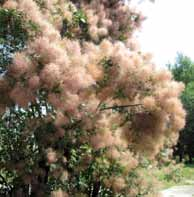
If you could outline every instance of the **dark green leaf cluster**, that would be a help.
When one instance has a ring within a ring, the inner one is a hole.
[[[181,98],[182,102],[187,113],[186,120],[186,124],[185,128],[181,131],[181,135],[180,135],[178,144],[175,148],[174,154],[180,156],[180,161],[185,156],[183,155],[188,155],[190,159],[190,162],[192,162],[192,158],[194,155],[194,62],[188,57],[182,54],[178,54],[176,60],[174,64],[167,64],[168,68],[172,71],[173,76],[175,80],[182,82],[185,84],[185,91],[182,93]]]
[[[171,70],[175,80],[177,81],[181,81],[182,82],[186,85],[191,82],[193,81],[194,73],[194,64],[190,58],[182,54],[178,54],[176,60],[175,59],[175,64],[169,64],[167,65],[170,70]]]
[[[25,44],[28,39],[33,37],[39,30],[37,25],[36,25],[31,21],[26,21],[24,14],[13,9],[8,9],[0,8],[0,60],[0,73],[1,73],[5,71],[7,66],[10,64],[14,53],[21,50],[25,47]]]
[[[85,40],[89,40],[88,27],[87,18],[83,11],[82,10],[78,10],[73,13],[73,18],[71,22],[66,19],[63,20],[63,23],[61,31],[61,36],[64,37],[70,38],[72,39],[77,38]]]

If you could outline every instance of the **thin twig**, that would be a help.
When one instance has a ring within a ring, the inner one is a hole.
[[[105,107],[99,110],[102,111],[111,109],[124,108],[133,107],[142,106],[142,104],[132,104],[128,105],[119,105],[121,106],[116,105],[108,107]]]
[[[101,100],[97,106],[96,111],[95,109],[96,113],[100,107],[102,103],[102,102]]]

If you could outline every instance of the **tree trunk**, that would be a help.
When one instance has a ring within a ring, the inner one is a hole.
[[[49,169],[50,171],[49,166],[47,166],[46,162],[43,158],[43,160],[39,161],[39,166],[43,171],[44,169],[45,174],[44,172],[45,175],[44,176],[40,175],[37,178],[37,182],[36,184],[32,184],[32,191],[31,196],[40,197],[42,197],[43,196],[45,191],[44,192],[48,179],[49,171]]]
[[[95,182],[97,183],[94,183],[92,195],[92,197],[98,197],[98,196],[100,189],[100,182]]]
[[[183,160],[183,154],[181,152],[179,155],[179,161],[182,162]]]
[[[189,163],[192,164],[192,154],[189,154]]]

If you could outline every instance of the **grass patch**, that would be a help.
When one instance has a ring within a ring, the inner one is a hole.
[[[184,185],[189,185],[189,181],[194,181],[194,164],[183,164],[173,165],[171,164],[170,166],[161,168],[162,169],[153,169],[153,173],[157,178],[161,184],[161,189],[165,189],[173,186]],[[190,183],[190,184],[194,184],[192,183]]]
[[[185,164],[183,168],[182,169],[183,178],[187,180],[193,180],[194,182],[194,164]]]

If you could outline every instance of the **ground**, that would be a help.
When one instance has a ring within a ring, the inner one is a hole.
[[[161,193],[162,195],[162,197],[194,197],[194,164],[186,164],[182,166],[181,166],[178,171],[175,171],[174,176],[176,177],[171,176],[172,178],[173,179],[168,179],[168,177],[166,177],[165,170],[163,169],[160,170],[155,173],[158,175],[158,179],[162,182],[162,187],[163,189]],[[177,180],[176,178],[177,175]]]
[[[190,185],[188,186],[177,186],[164,190],[162,192],[161,191],[162,197],[193,197],[194,195],[194,185]]]

